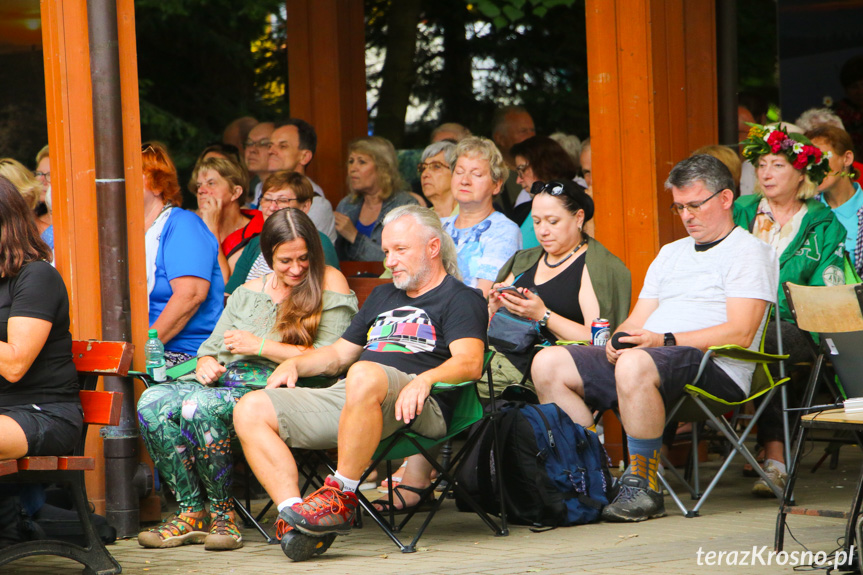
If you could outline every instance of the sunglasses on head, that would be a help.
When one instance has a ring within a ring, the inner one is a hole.
[[[564,193],[566,188],[562,183],[554,181],[546,183],[541,181],[536,181],[531,185],[530,193],[534,196],[544,192],[554,196],[558,196]]]

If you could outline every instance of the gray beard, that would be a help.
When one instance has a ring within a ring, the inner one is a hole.
[[[427,281],[431,274],[431,266],[428,260],[425,260],[415,275],[410,276],[403,280],[398,280],[394,278],[393,282],[396,288],[401,290],[408,291],[416,289]]]

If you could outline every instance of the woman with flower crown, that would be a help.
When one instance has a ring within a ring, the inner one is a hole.
[[[827,206],[815,199],[819,186],[829,172],[829,154],[825,154],[802,134],[788,132],[787,126],[779,125],[753,125],[743,144],[743,157],[754,165],[756,173],[755,194],[741,197],[734,202],[734,222],[772,246],[779,253],[781,286],[785,282],[811,286],[839,285],[844,283],[844,268],[846,231]],[[764,469],[781,490],[786,480],[781,406],[776,395],[762,415],[758,427],[758,442],[764,450],[765,458]],[[796,326],[783,291],[780,286],[778,301],[784,354],[790,354],[790,364],[805,361],[811,357],[808,342]],[[764,479],[757,479],[752,493],[761,496],[774,496]],[[767,328],[766,350],[776,351],[775,325]]]

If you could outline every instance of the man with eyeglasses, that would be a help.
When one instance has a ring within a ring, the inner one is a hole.
[[[705,155],[695,155],[674,166],[664,186],[673,193],[672,211],[680,216],[689,236],[664,246],[647,271],[642,290],[631,315],[615,330],[622,335],[616,347],[611,338],[605,347],[583,346],[556,346],[539,352],[532,365],[532,377],[541,403],[556,403],[576,422],[589,428],[593,426],[592,410],[606,410],[618,404],[630,451],[630,472],[621,478],[621,489],[615,500],[603,510],[602,517],[608,521],[640,521],[666,515],[657,475],[666,412],[695,378],[705,351],[712,345],[736,344],[757,351],[769,304],[775,302],[778,288],[778,262],[775,250],[733,223],[734,182],[729,171],[718,159]],[[742,401],[749,393],[754,364],[718,357],[708,363],[699,385],[702,389],[726,401]]]
[[[306,166],[311,162],[316,151],[317,137],[314,127],[302,119],[294,118],[290,118],[277,122],[270,138],[270,144],[268,150],[268,171],[286,170],[294,171],[304,175]],[[335,226],[335,220],[331,203],[327,200],[321,187],[310,179],[314,190],[315,196],[308,214],[319,230],[329,237],[334,244],[337,237]]]
[[[260,122],[251,129],[244,144],[243,153],[247,169],[253,177],[250,186],[252,192],[248,207],[252,209],[258,209],[262,190],[262,183],[270,172],[268,166],[270,138],[275,126],[272,122]]]

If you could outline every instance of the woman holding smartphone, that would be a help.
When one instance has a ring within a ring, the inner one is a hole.
[[[532,217],[534,227],[540,246],[517,252],[502,268],[489,298],[489,313],[492,317],[502,306],[515,316],[538,321],[543,339],[549,342],[591,340],[591,321],[598,317],[607,318],[614,327],[628,315],[630,299],[630,274],[623,262],[583,231],[584,223],[592,218],[594,208],[592,200],[581,187],[569,180],[546,182],[537,181],[532,186],[533,202]],[[522,353],[499,352],[494,360],[495,382],[519,384],[528,370],[533,350]]]

